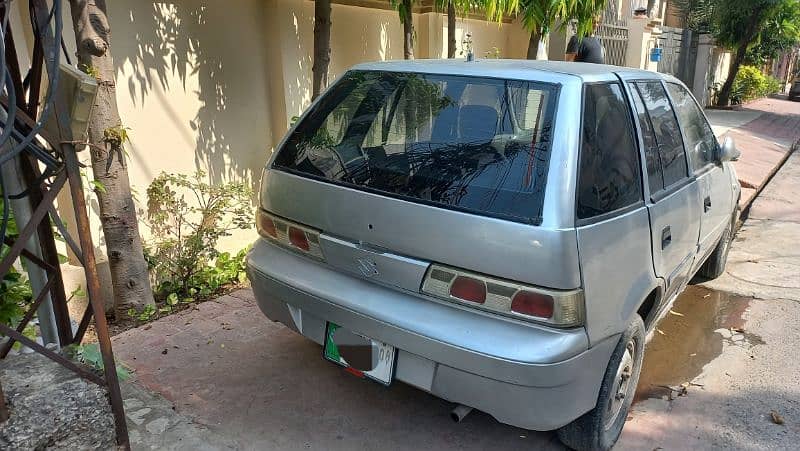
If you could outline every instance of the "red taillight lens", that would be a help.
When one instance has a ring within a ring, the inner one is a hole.
[[[458,276],[453,282],[450,288],[450,295],[459,299],[482,304],[486,301],[486,287],[485,282],[472,278],[464,276]]]
[[[261,232],[266,234],[273,238],[277,239],[278,237],[277,229],[274,221],[269,217],[263,214],[258,214],[258,225]]]
[[[549,324],[559,327],[572,327],[584,324],[585,303],[582,289],[560,290],[541,288],[438,264],[432,264],[426,274],[421,287],[423,293],[448,301],[471,305],[475,308],[507,315],[515,318]]]
[[[527,291],[520,291],[512,298],[511,311],[519,313],[544,318],[552,318],[554,310],[554,302],[552,297],[544,294]]]
[[[304,231],[295,227],[289,227],[289,231],[288,233],[291,244],[298,248],[307,252],[310,250],[310,245],[307,237]]]

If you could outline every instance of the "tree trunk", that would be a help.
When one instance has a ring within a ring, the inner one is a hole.
[[[328,69],[330,61],[330,57],[331,9],[330,0],[315,0],[314,44],[314,57],[312,69],[313,80],[312,87],[312,100],[316,99],[327,84],[328,80]]]
[[[743,44],[738,48],[730,65],[728,76],[721,89],[717,98],[717,106],[727,106],[730,101],[730,97],[734,81],[743,62],[746,54],[747,44]]]
[[[140,310],[146,305],[154,302],[142,246],[134,203],[132,197],[125,159],[124,140],[125,136],[116,101],[114,68],[110,46],[110,31],[105,0],[70,0],[71,12],[76,39],[79,67],[92,68],[91,72],[97,74],[98,92],[92,115],[89,121],[89,147],[94,177],[104,188],[95,190],[99,204],[101,224],[103,229],[111,273],[114,301],[117,318],[125,317],[129,308]]]
[[[447,10],[448,43],[448,48],[447,52],[448,58],[454,58],[456,51],[456,15],[455,6],[452,0],[448,1]]]
[[[748,47],[757,35],[759,26],[762,23],[763,9],[752,15],[746,29],[743,34],[741,39],[738,43],[734,57],[729,68],[728,76],[720,91],[717,100],[717,106],[726,106],[729,104],[732,87],[739,70],[745,59]]]
[[[536,60],[538,56],[539,43],[540,43],[542,37],[542,33],[540,29],[535,29],[531,32],[527,54],[527,59],[532,60]]]
[[[401,20],[403,24],[404,38],[404,58],[408,60],[414,59],[413,46],[413,35],[414,33],[412,17],[412,0],[402,0]]]

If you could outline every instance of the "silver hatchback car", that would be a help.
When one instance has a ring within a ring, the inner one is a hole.
[[[502,60],[473,61],[436,60],[361,64],[348,71],[312,105],[289,132],[264,170],[257,223],[260,237],[248,257],[248,274],[263,314],[322,345],[321,355],[354,375],[387,385],[399,380],[457,404],[456,419],[474,407],[504,423],[533,430],[557,430],[562,442],[576,449],[609,449],[619,437],[638,381],[647,333],[694,276],[713,278],[722,273],[738,210],[739,185],[730,161],[739,155],[731,140],[719,145],[700,107],[684,85],[672,77],[650,72],[592,64]]]

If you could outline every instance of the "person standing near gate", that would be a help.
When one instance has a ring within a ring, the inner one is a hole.
[[[595,30],[600,26],[602,17],[599,15],[594,18],[591,33],[579,40],[577,35],[573,35],[567,46],[565,57],[565,61],[583,62],[601,64],[605,64],[605,50],[599,38],[595,37]]]

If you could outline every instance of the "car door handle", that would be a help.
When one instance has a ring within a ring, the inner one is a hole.
[[[671,244],[671,228],[672,227],[668,226],[663,229],[662,228],[661,245],[662,250],[664,249]]]
[[[711,208],[711,201],[710,196],[706,196],[704,200],[704,212],[708,212]]]

